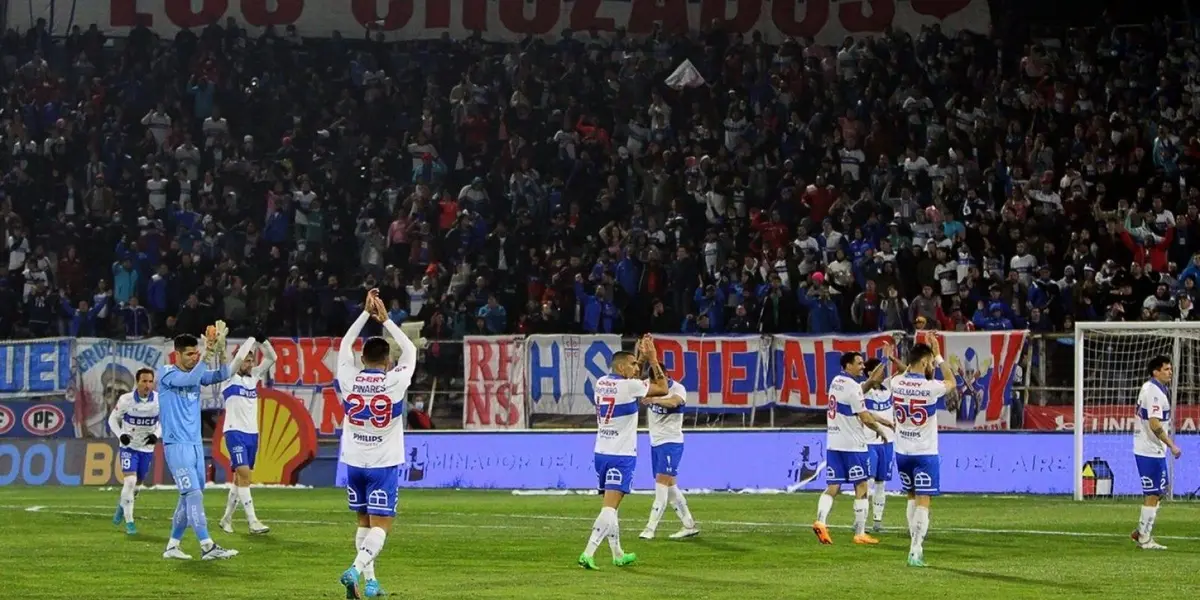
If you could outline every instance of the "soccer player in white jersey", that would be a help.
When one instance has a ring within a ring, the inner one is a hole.
[[[638,353],[649,362],[651,369],[651,380],[640,379],[642,367],[636,355],[625,351],[615,352],[610,367],[611,373],[598,379],[594,388],[594,402],[597,412],[597,435],[594,452],[594,464],[603,493],[603,506],[594,523],[592,532],[585,549],[576,562],[585,569],[597,569],[593,555],[601,543],[607,538],[615,566],[626,566],[636,561],[636,554],[624,552],[620,544],[618,509],[623,497],[631,491],[636,459],[637,429],[641,398],[648,396],[664,396],[668,391],[666,379],[662,377],[653,343],[648,336],[639,341]]]
[[[865,404],[867,409],[882,427],[883,437],[869,436],[868,449],[870,454],[869,475],[873,523],[872,532],[879,533],[883,531],[882,521],[886,503],[886,483],[892,479],[894,458],[894,439],[893,406],[889,381],[885,379],[878,385],[865,392]],[[905,366],[897,359],[895,346],[887,343],[884,349],[886,358],[895,370],[892,372],[903,372]],[[866,361],[864,368],[865,372],[873,373],[880,363],[879,358]]]
[[[108,425],[111,431],[118,436],[120,445],[119,454],[123,483],[116,512],[113,518],[114,525],[124,522],[126,533],[134,536],[137,532],[134,519],[134,504],[138,484],[142,483],[149,471],[153,457],[154,448],[162,434],[159,404],[155,388],[155,371],[144,367],[136,372],[136,387],[134,391],[121,395],[108,418]]]
[[[245,510],[250,534],[266,534],[270,528],[258,520],[249,487],[256,458],[258,442],[258,386],[269,374],[278,357],[268,340],[259,345],[263,354],[263,360],[255,367],[253,354],[246,357],[237,368],[237,372],[222,384],[222,394],[225,404],[225,416],[223,428],[223,437],[234,473],[224,514],[219,522],[220,529],[233,534],[232,517],[239,503]]]
[[[1137,529],[1130,535],[1140,548],[1148,550],[1166,550],[1165,546],[1157,543],[1151,536],[1161,497],[1169,488],[1168,465],[1166,455],[1168,449],[1176,459],[1183,453],[1170,436],[1171,411],[1170,396],[1167,387],[1172,377],[1172,364],[1167,356],[1157,356],[1149,362],[1148,369],[1150,376],[1140,389],[1137,401],[1136,422],[1133,440],[1133,450],[1137,467],[1141,480],[1144,498]]]
[[[904,490],[908,496],[907,515],[911,539],[907,565],[913,567],[926,567],[923,557],[923,542],[929,527],[931,498],[940,493],[940,464],[938,452],[938,410],[944,408],[953,412],[958,407],[958,395],[954,377],[949,366],[940,355],[937,338],[930,336],[930,344],[916,343],[909,352],[907,369],[903,373],[892,378],[890,383],[893,399],[894,418],[896,427],[895,454],[896,467]],[[940,367],[940,380],[933,380],[933,368]]]
[[[863,382],[865,364],[862,353],[854,352],[843,353],[840,362],[842,372],[835,376],[829,385],[828,396],[827,423],[826,490],[819,496],[817,520],[813,524],[812,528],[821,544],[833,544],[826,522],[836,497],[844,484],[851,484],[855,491],[854,511],[855,515],[854,544],[879,544],[878,540],[865,532],[869,503],[867,498],[870,455],[867,444],[868,435],[883,437],[882,428],[865,406],[864,391],[878,385],[883,379],[883,367],[879,364]],[[867,434],[867,429],[873,430],[874,434]]]
[[[687,392],[683,385],[675,381],[667,380],[668,393],[664,396],[645,396],[641,402],[648,405],[648,416],[652,466],[655,479],[655,497],[647,525],[639,537],[646,540],[653,539],[658,525],[668,504],[672,507],[683,525],[681,530],[670,535],[671,540],[697,536],[699,530],[691,514],[683,494],[677,485],[678,468],[683,455],[683,410]]]
[[[350,327],[339,345],[336,382],[345,413],[341,439],[342,462],[347,466],[347,493],[349,508],[356,513],[358,526],[355,537],[357,553],[353,563],[339,578],[349,598],[373,597],[385,595],[375,576],[374,564],[384,545],[396,514],[399,467],[405,463],[403,402],[413,377],[417,358],[415,345],[388,316],[386,308],[376,289],[368,293],[363,312]],[[383,337],[372,337],[364,342],[361,354],[362,368],[356,366],[353,345],[369,318],[375,318],[400,347],[400,355],[396,365],[389,369],[391,348]],[[360,576],[366,580],[365,588],[360,587]]]

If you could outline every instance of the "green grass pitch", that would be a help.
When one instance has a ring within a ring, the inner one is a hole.
[[[637,539],[650,507],[650,496],[632,495],[621,508],[623,546],[640,556],[636,566],[620,569],[611,566],[606,544],[597,553],[600,572],[587,572],[574,565],[600,504],[598,496],[518,497],[506,492],[403,491],[399,518],[376,567],[379,578],[392,597],[419,599],[589,599],[612,597],[654,600],[913,597],[926,599],[1109,598],[1188,597],[1200,589],[1200,504],[1165,504],[1156,526],[1156,538],[1171,548],[1165,552],[1138,551],[1128,537],[1138,513],[1138,501],[1077,503],[1057,498],[949,496],[935,499],[925,553],[931,569],[908,569],[903,498],[890,497],[881,545],[861,548],[850,544],[851,498],[839,498],[830,520],[836,528],[834,546],[819,546],[809,528],[816,504],[815,494],[768,495],[696,494],[688,499],[703,534],[687,541],[666,540],[679,524],[670,510],[659,529],[660,539],[648,542]],[[255,489],[258,516],[273,527],[269,536],[249,537],[240,511],[236,522],[239,533],[228,536],[214,527],[223,507],[226,490],[208,490],[205,500],[215,540],[242,553],[229,561],[200,562],[197,543],[190,531],[183,547],[197,559],[189,562],[161,560],[176,495],[170,491],[144,491],[137,500],[138,536],[127,536],[110,522],[117,497],[116,489],[0,487],[0,597],[7,599],[259,599],[344,598],[336,579],[353,558],[353,521],[340,490]]]

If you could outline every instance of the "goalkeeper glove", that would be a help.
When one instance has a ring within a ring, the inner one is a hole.
[[[130,435],[126,434],[121,434],[119,437],[119,441],[122,446],[127,446],[131,443],[132,439]]]
[[[158,438],[155,434],[151,433],[146,436],[145,441],[147,445],[154,445],[158,442]]]

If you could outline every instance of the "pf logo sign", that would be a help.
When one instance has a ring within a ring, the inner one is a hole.
[[[51,436],[63,429],[67,420],[63,411],[55,405],[49,404],[39,404],[31,407],[24,412],[22,423],[29,434],[37,436]]]
[[[0,436],[6,435],[15,425],[17,420],[13,411],[8,407],[4,405],[0,405]]]

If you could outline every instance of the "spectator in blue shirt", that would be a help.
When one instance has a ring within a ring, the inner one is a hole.
[[[113,298],[119,304],[125,304],[136,292],[138,283],[139,275],[131,260],[126,259],[123,261],[113,264]]]
[[[479,308],[477,312],[477,316],[483,319],[489,333],[497,334],[505,332],[507,327],[507,311],[499,302],[495,295],[489,295],[486,305]]]
[[[71,306],[69,299],[62,298],[62,310],[68,321],[67,327],[68,335],[72,337],[86,337],[99,335],[103,332],[98,329],[98,316],[108,305],[111,301],[112,295],[106,295],[94,306],[89,307],[89,303],[85,300],[80,301],[77,308]]]

